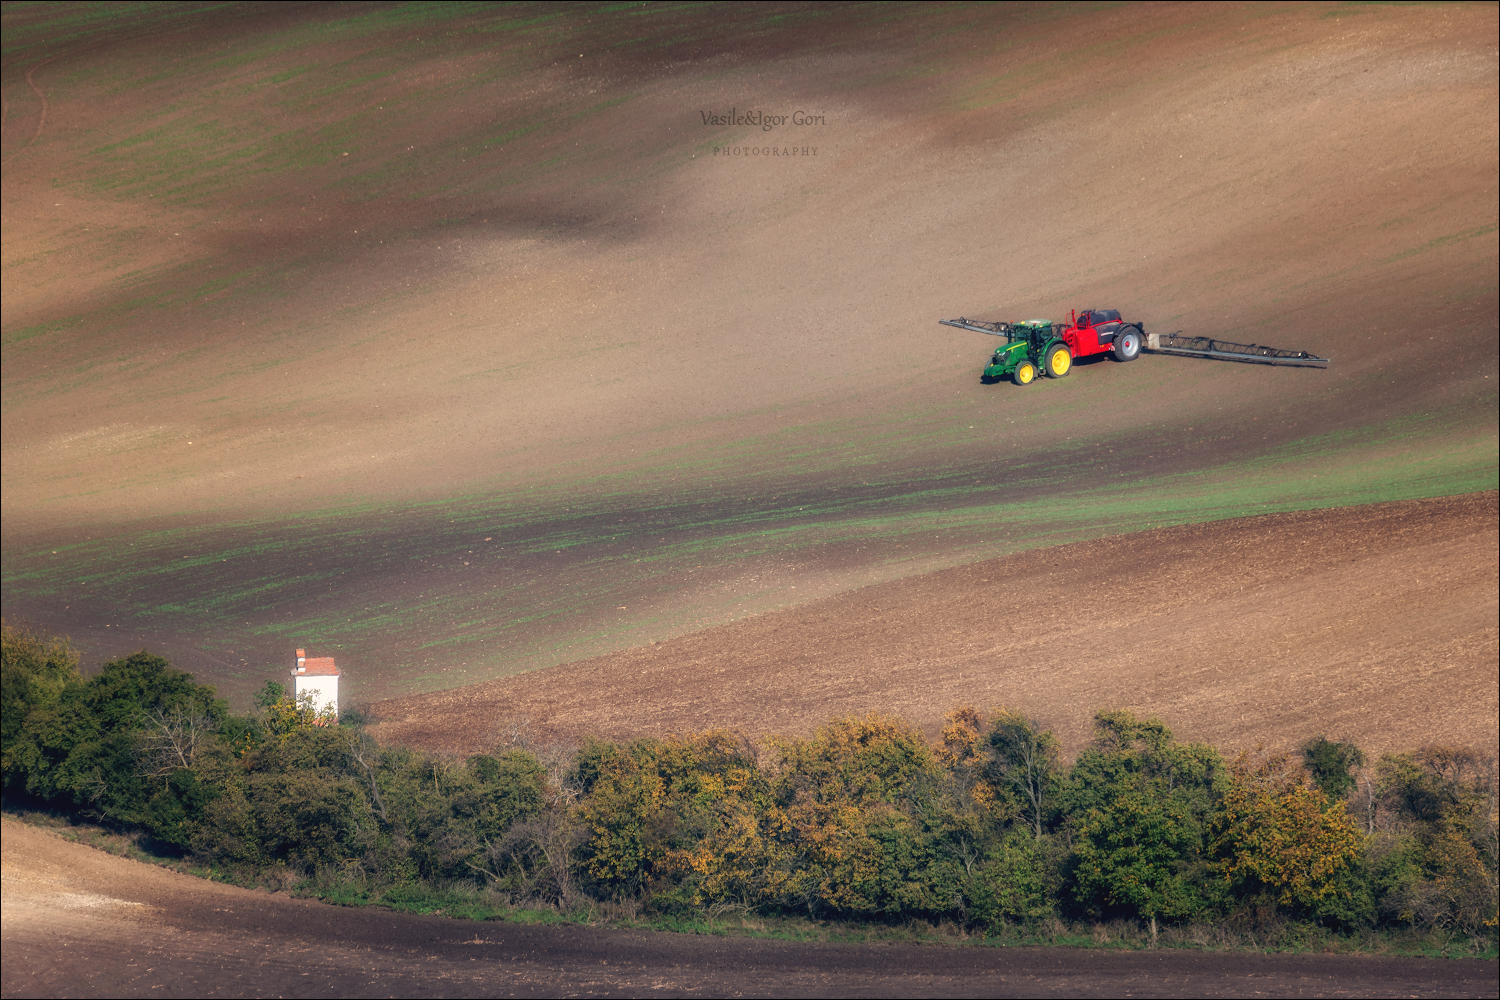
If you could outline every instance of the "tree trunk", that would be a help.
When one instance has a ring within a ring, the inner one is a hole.
[[[1153,913],[1150,919],[1151,941],[1151,946],[1154,948],[1157,942],[1157,935],[1158,931],[1156,918]]]

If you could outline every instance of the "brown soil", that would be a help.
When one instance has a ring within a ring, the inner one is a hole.
[[[475,923],[365,909],[345,909],[207,882],[92,850],[7,819],[3,820],[3,948],[0,987],[6,997],[109,996],[465,996],[574,995],[609,996],[1130,996],[1495,996],[1494,962],[1204,953],[922,947],[910,945],[859,946],[562,927]]]
[[[1049,484],[1061,493],[1245,461],[1319,434],[1324,452],[1398,426],[1423,432],[1401,455],[1495,447],[1498,79],[1495,6],[1142,5],[1097,11],[1024,5],[977,6],[709,8],[664,22],[561,19],[515,33],[395,27],[355,40],[321,26],[351,8],[297,5],[224,9],[40,43],[26,33],[51,7],[7,7],[4,82],[3,513],[7,614],[77,638],[92,663],[148,645],[216,685],[240,706],[295,646],[334,641],[297,621],[357,621],[366,606],[454,598],[453,617],[343,638],[369,697],[441,687],[617,649],[758,610],[963,560],[970,539],[939,535],[776,564],[781,592],[759,600],[770,565],[732,565],[671,630],[637,613],[656,580],[615,583],[508,564],[485,584],[553,591],[480,661],[445,629],[514,618],[504,596],[483,603],[450,558],[474,547],[438,510],[395,561],[340,561],[341,587],[278,587],[255,567],[137,565],[153,531],[255,516],[279,536],[254,552],[285,577],[390,527],[369,511],[390,499],[504,496],[602,475],[618,509],[725,512],[745,496],[796,490],[818,510],[833,489],[968,469],[1001,486],[1015,465],[1053,457]],[[1151,358],[1081,365],[1071,378],[1023,389],[977,382],[990,338],[936,327],[939,316],[1057,316],[1090,303],[1114,305],[1149,324],[1316,351],[1335,359],[1325,372]],[[819,110],[815,158],[716,159],[711,146],[752,137],[704,128],[700,113],[735,108]],[[33,595],[20,559],[108,536],[116,566],[88,566]],[[278,136],[348,136],[323,162],[260,159]],[[252,594],[214,621],[165,619],[182,594]],[[1078,442],[1135,430],[1109,464],[1056,461]],[[344,500],[365,504],[326,536],[296,515]],[[662,565],[662,589],[696,589],[687,567]],[[118,565],[140,570],[114,592],[98,584]],[[630,28],[658,33],[639,47],[608,35]],[[472,143],[514,133],[501,147],[470,156]]]
[[[602,468],[656,474],[661,464],[773,469],[782,457],[733,449],[753,437],[807,427],[804,450],[835,449],[857,424],[878,460],[937,459],[933,442],[878,443],[893,418],[955,407],[1014,433],[1021,451],[1097,429],[1100,411],[1127,424],[1229,422],[1293,407],[1305,433],[1457,406],[1474,415],[1495,389],[1497,150],[1494,6],[1337,10],[1166,4],[1087,13],[1018,6],[893,8],[883,20],[838,7],[817,16],[787,4],[778,28],[759,5],[686,14],[642,53],[595,38],[608,19],[557,22],[555,37],[451,32],[427,45],[418,24],[362,45],[315,30],[335,9],[288,5],[189,17],[109,38],[20,49],[6,56],[4,373],[5,538],[194,511],[271,513],[356,497],[428,496]],[[1048,384],[1024,393],[976,384],[988,339],[935,327],[941,315],[1056,316],[1089,303],[1110,303],[1150,324],[1317,351],[1336,363],[1316,376],[1180,362],[1146,376],[1139,365],[1092,365],[1087,404]],[[715,142],[760,142],[704,128],[701,113],[731,108],[816,109],[827,121],[779,142],[817,145],[818,156],[773,161],[712,156]],[[260,169],[257,142],[324,129],[350,135],[350,154],[301,169]],[[371,83],[329,78],[340,100],[267,80],[335,65]],[[525,67],[514,76],[465,89],[463,73],[508,58]],[[462,142],[546,122],[498,151],[468,156]],[[167,51],[172,65],[138,87],[117,85]],[[9,34],[47,10],[6,10]],[[229,122],[241,130],[200,148],[191,144]],[[49,97],[44,125],[27,77]],[[222,50],[250,52],[225,70]]]
[[[727,727],[750,733],[803,733],[836,714],[899,713],[935,733],[943,713],[963,703],[1021,708],[1054,728],[1072,752],[1087,739],[1093,710],[1124,707],[1162,717],[1183,737],[1210,742],[1227,751],[1292,743],[1321,732],[1380,752],[1440,741],[1492,748],[1497,741],[1497,569],[1500,535],[1495,492],[1465,496],[1266,516],[1168,528],[1029,552],[869,587],[646,647],[497,682],[378,703],[376,732],[385,739],[466,754],[485,748],[515,722],[528,721],[537,738],[623,737]]]

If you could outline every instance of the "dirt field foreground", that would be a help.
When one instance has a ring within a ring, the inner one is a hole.
[[[484,749],[513,723],[528,721],[535,737],[632,736],[728,727],[748,733],[803,734],[832,716],[876,711],[902,714],[935,735],[944,713],[962,703],[1020,708],[1056,730],[1070,753],[1088,738],[1093,710],[1122,707],[1162,717],[1180,737],[1209,742],[1230,753],[1262,743],[1283,746],[1317,734],[1350,739],[1374,753],[1442,741],[1491,748],[1497,741],[1497,616],[1500,522],[1496,492],[1172,527],[1033,551],[873,586],[650,646],[488,684],[375,704],[382,739],[462,753]]]
[[[270,996],[793,996],[797,997],[1094,996],[1486,997],[1496,995],[1495,963],[1482,961],[1204,953],[923,947],[912,945],[862,946],[460,921],[370,909],[345,909],[208,882],[96,851],[6,818],[4,826],[1,988],[5,997]]]

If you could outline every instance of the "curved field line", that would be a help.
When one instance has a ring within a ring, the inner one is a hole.
[[[36,83],[33,74],[60,56],[53,56],[35,65],[26,73],[25,80],[27,84],[37,96],[41,105],[41,112],[33,134],[22,147],[0,162],[0,166],[6,165],[31,146],[39,138],[47,117],[49,106],[45,93]],[[8,113],[8,101],[5,109]]]

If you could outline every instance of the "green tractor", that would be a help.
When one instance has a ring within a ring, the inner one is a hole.
[[[1041,374],[1056,378],[1066,375],[1072,366],[1072,355],[1064,338],[1062,325],[1046,320],[1032,320],[1018,323],[990,322],[960,318],[956,320],[940,320],[941,324],[1006,338],[1006,343],[995,351],[990,363],[984,370],[983,377],[987,382],[1008,378],[1019,386],[1029,385]]]

